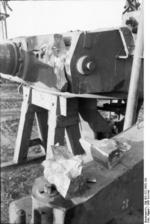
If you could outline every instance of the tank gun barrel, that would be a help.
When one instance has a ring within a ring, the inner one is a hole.
[[[0,73],[18,77],[24,81],[34,83],[38,83],[38,85],[43,87],[47,87],[53,90],[58,90],[62,91],[63,88],[67,86],[67,80],[63,77],[64,72],[60,74],[62,79],[60,80],[57,79],[57,75],[60,75],[55,73],[55,70],[54,65],[45,60],[46,59],[45,54],[46,54],[38,43],[36,47],[34,44],[36,44],[36,38],[34,38],[22,37],[17,39],[6,41],[8,42],[1,42],[0,45]],[[60,71],[56,72],[59,73]]]
[[[3,42],[5,43],[0,43],[0,73],[8,74],[14,76],[18,69],[19,65],[19,54],[17,45],[12,42]]]

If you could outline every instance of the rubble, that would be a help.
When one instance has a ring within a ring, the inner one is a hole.
[[[83,161],[81,156],[73,156],[69,158],[65,158],[65,155],[64,158],[61,154],[59,157],[57,153],[57,158],[49,159],[45,160],[42,164],[44,167],[44,175],[50,184],[54,184],[58,192],[65,198],[66,198],[68,194],[77,192],[84,183],[84,180],[82,176]]]

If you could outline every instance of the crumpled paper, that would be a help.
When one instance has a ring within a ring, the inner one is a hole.
[[[58,192],[65,198],[67,195],[67,193],[69,190],[70,185],[72,180],[73,180],[80,176],[82,172],[82,157],[80,156],[74,156],[68,159],[64,158],[56,159],[58,160],[52,159],[45,160],[42,164],[44,167],[44,175],[50,184],[54,184],[56,187]]]

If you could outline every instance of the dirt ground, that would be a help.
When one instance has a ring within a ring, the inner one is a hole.
[[[13,83],[9,82],[3,82],[2,80],[0,88],[1,107],[0,109],[1,113],[0,120],[0,135],[1,157],[1,163],[4,162],[11,161],[13,157],[15,143],[19,121],[22,96],[18,92],[18,84]],[[33,164],[35,165],[30,164],[29,166],[23,167],[14,168],[13,170],[9,170],[1,172],[1,224],[8,224],[9,222],[8,208],[11,201],[18,199],[31,193],[32,185],[34,180],[39,176],[41,176],[43,171],[42,166],[39,166],[39,164]],[[29,153],[31,157],[31,155],[40,153],[39,148],[34,147]],[[32,135],[36,135],[36,130],[33,130]]]

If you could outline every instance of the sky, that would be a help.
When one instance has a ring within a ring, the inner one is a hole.
[[[92,30],[105,27],[115,27],[121,25],[121,20],[124,4],[125,6],[125,0],[114,0],[80,1],[66,1],[60,0],[62,1],[10,1],[9,4],[13,10],[10,14],[10,16],[7,20],[8,32],[8,37],[10,38],[18,36],[36,35],[41,34],[56,33],[60,33],[72,30]]]

